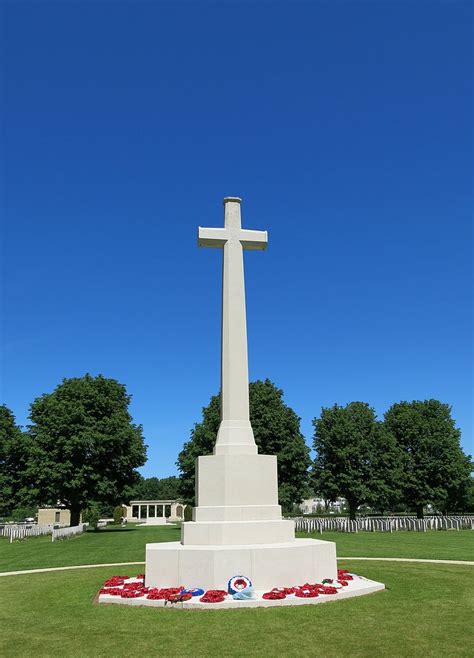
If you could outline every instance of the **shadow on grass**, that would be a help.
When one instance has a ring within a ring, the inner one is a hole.
[[[108,527],[106,528],[93,529],[89,529],[85,532],[87,533],[94,534],[102,534],[107,533],[136,531],[138,529],[134,527]]]

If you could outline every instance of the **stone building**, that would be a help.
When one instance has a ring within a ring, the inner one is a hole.
[[[37,525],[53,525],[70,526],[70,510],[63,508],[39,508],[38,511]]]
[[[126,506],[127,514],[126,518],[128,522],[144,522],[151,525],[155,525],[164,524],[168,522],[173,523],[184,520],[184,509],[187,506],[178,500],[132,500],[128,506]]]

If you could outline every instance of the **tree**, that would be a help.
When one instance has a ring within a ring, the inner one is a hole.
[[[126,508],[125,508],[121,505],[115,507],[113,511],[113,515],[114,525],[119,525],[122,523],[122,519],[127,516],[126,515]]]
[[[463,512],[467,513],[472,514],[474,513],[474,479],[471,474],[468,480],[466,488],[466,492],[465,503],[464,507]]]
[[[308,468],[310,464],[309,451],[300,430],[300,419],[294,411],[283,402],[283,391],[275,386],[270,380],[252,382],[249,386],[250,420],[253,428],[255,440],[260,454],[278,455],[279,502],[285,510],[291,510],[294,503],[300,503],[308,491]],[[203,418],[201,422],[196,424],[191,432],[191,438],[184,446],[178,457],[177,464],[180,475],[180,489],[183,499],[194,505],[195,479],[195,462],[198,456],[212,454],[220,422],[220,394],[212,397],[209,404],[202,410]]]
[[[450,406],[437,400],[432,399],[423,401],[401,402],[394,404],[385,414],[385,427],[403,451],[403,468],[404,472],[403,493],[406,503],[416,511],[418,518],[423,518],[423,508],[430,503],[445,512],[456,509],[467,495],[471,467],[469,457],[463,453],[460,443],[460,430],[455,427]]]
[[[356,509],[363,503],[386,507],[397,498],[399,475],[399,455],[393,440],[385,431],[381,423],[377,421],[374,410],[365,402],[351,402],[345,408],[336,404],[330,408],[323,408],[320,417],[313,420],[314,429],[314,448],[317,454],[313,468],[313,477],[315,490],[326,499],[334,502],[339,497],[346,498],[349,508],[350,519],[356,519]]]
[[[141,478],[139,482],[130,489],[127,499],[132,500],[174,500],[179,498],[180,492],[179,493],[180,482],[178,476],[169,476],[171,477],[161,478],[154,477],[148,478]]]
[[[32,440],[31,458],[28,466],[29,476],[36,486],[38,500],[43,504],[57,505],[58,501],[71,510],[71,526],[79,523],[81,510],[98,503],[114,505],[121,501],[126,487],[134,484],[138,478],[138,473],[135,469],[146,462],[146,453],[141,426],[134,424],[128,410],[131,396],[127,394],[125,386],[113,379],[86,374],[83,378],[66,379],[50,394],[44,394],[31,404],[29,434]]]
[[[8,516],[17,505],[22,507],[31,504],[26,477],[26,471],[30,448],[28,436],[22,432],[21,428],[16,425],[14,416],[10,409],[4,405],[0,405],[0,516]]]
[[[100,512],[99,506],[95,502],[91,502],[83,512],[83,522],[88,523],[91,529],[98,530],[98,523],[101,517]],[[78,525],[79,522],[74,524],[71,520],[71,525]]]

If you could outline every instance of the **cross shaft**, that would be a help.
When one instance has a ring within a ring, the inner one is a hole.
[[[257,450],[249,417],[248,376],[248,364],[243,249],[262,250],[266,248],[268,241],[267,232],[242,229],[241,225],[240,198],[228,197],[224,199],[224,228],[199,228],[198,237],[199,246],[223,248],[222,324],[221,361],[221,422],[214,450],[214,454],[255,454]]]

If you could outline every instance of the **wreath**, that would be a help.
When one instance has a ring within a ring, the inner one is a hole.
[[[240,575],[239,576],[235,576],[231,578],[228,582],[227,589],[229,594],[233,595],[242,590],[252,587],[252,583],[250,579],[244,576]]]

